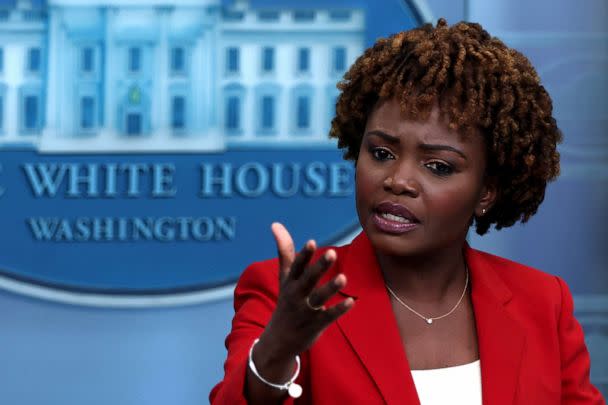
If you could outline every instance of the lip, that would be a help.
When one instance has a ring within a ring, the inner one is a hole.
[[[409,220],[413,223],[420,223],[420,220],[413,214],[405,206],[388,201],[384,201],[377,205],[374,210],[376,214],[383,213],[389,213],[395,215],[400,216]]]
[[[404,206],[390,202],[382,202],[376,206],[372,217],[372,221],[378,229],[384,232],[392,234],[401,234],[406,233],[415,229],[419,226],[420,221]],[[409,223],[405,223],[392,220],[382,217],[380,213],[388,213],[406,218],[412,222]]]

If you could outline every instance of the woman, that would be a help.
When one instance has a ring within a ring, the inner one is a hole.
[[[572,297],[565,283],[555,276],[470,248],[465,241],[470,225],[483,235],[493,225],[498,229],[529,220],[543,200],[546,184],[559,174],[559,155],[555,148],[562,136],[552,115],[552,102],[527,58],[486,33],[479,24],[460,23],[451,27],[441,18],[436,27],[428,25],[380,40],[356,61],[342,82],[331,134],[356,166],[356,206],[363,232],[347,247],[318,248],[312,240],[296,255],[290,235],[280,223],[271,226],[279,251],[279,259],[253,264],[243,274],[235,290],[235,314],[232,330],[226,341],[228,352],[224,380],[211,391],[212,404],[264,404],[290,402],[328,404],[487,404],[604,404],[601,394],[589,383],[589,358],[580,326],[573,317]]]

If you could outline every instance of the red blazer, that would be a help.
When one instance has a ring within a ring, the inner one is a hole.
[[[573,315],[573,300],[566,284],[559,278],[502,258],[478,251],[466,246],[465,255],[470,271],[473,304],[477,329],[481,369],[483,403],[492,405],[605,404],[600,393],[589,381],[590,361],[582,330]],[[339,272],[347,274],[348,283],[342,294],[356,298],[355,306],[326,330],[308,352],[302,354],[302,370],[298,380],[305,391],[297,403],[310,404],[420,404],[381,273],[372,248],[363,232],[349,245],[337,248],[338,261],[324,276],[325,281]],[[210,401],[214,404],[247,404],[243,395],[248,352],[253,340],[259,336],[270,318],[276,302],[278,290],[278,263],[275,259],[253,264],[245,270],[236,287],[234,300],[235,312],[231,331],[226,340],[228,352],[224,379],[211,390]],[[332,298],[335,303],[344,296]]]

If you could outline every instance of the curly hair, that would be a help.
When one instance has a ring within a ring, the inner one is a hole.
[[[344,149],[344,159],[357,160],[368,116],[379,100],[393,98],[399,99],[404,119],[427,120],[434,105],[438,105],[443,119],[449,128],[465,135],[474,130],[484,135],[487,152],[486,175],[495,179],[498,193],[495,203],[484,216],[475,218],[476,232],[482,236],[494,223],[496,229],[511,226],[517,221],[526,222],[537,210],[544,198],[547,182],[555,179],[559,174],[559,154],[555,147],[563,139],[552,113],[552,101],[528,59],[519,52],[506,46],[502,41],[489,35],[479,24],[462,22],[449,27],[445,19],[439,19],[436,28],[429,24],[380,39],[357,59],[338,86],[341,91],[336,104],[336,115],[331,124],[330,137],[338,138],[338,147]]]

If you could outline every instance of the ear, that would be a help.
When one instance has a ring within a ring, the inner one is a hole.
[[[497,186],[497,182],[496,178],[486,177],[484,185],[482,188],[478,202],[475,208],[475,217],[481,217],[487,214],[494,204],[497,198],[498,192]]]

